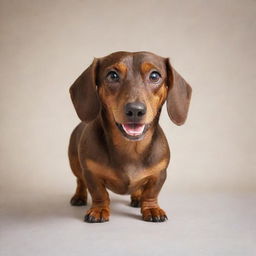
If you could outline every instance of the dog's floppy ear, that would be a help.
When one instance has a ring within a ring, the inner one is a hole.
[[[96,118],[99,112],[100,108],[100,103],[96,88],[96,80],[97,66],[98,62],[96,57],[93,62],[77,79],[70,88],[70,93],[73,104],[76,110],[78,116],[82,121],[89,122]]]
[[[167,108],[168,114],[170,118],[176,125],[180,125],[184,124],[185,120],[186,120],[190,102],[192,92],[192,88],[190,86],[179,74],[170,64],[169,59],[166,60],[167,78],[167,82],[169,87],[168,91],[167,100]]]

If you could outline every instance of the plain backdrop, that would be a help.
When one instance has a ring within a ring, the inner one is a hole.
[[[44,219],[45,231],[44,235],[55,234],[56,230],[53,225],[47,232],[48,217],[54,223],[52,216],[59,217],[53,210],[57,202],[59,213],[63,207],[69,209],[68,201],[75,188],[75,180],[70,170],[67,155],[67,147],[70,134],[79,121],[71,102],[68,89],[73,82],[92,61],[94,57],[101,57],[120,50],[131,51],[150,51],[164,57],[169,57],[174,67],[192,85],[193,93],[188,119],[184,126],[179,127],[170,122],[164,106],[160,122],[171,146],[172,158],[168,171],[168,177],[160,196],[165,206],[175,211],[175,205],[201,205],[208,200],[206,195],[214,195],[214,203],[221,205],[218,213],[220,220],[224,215],[226,221],[231,221],[230,226],[237,221],[242,225],[232,233],[238,231],[241,237],[229,237],[229,242],[238,247],[230,255],[252,255],[253,233],[256,237],[255,227],[256,173],[256,68],[256,0],[222,0],[213,1],[193,0],[189,1],[161,0],[122,1],[110,0],[103,1],[63,0],[50,1],[14,0],[0,0],[0,109],[1,113],[0,140],[0,190],[3,234],[0,238],[3,255],[48,255],[43,250],[47,247],[49,256],[55,254],[70,255],[81,254],[83,241],[77,242],[76,235],[86,230],[83,223],[78,221],[83,215],[84,210],[66,210],[68,221],[61,224],[60,230],[66,228],[71,231],[70,237],[63,240],[58,250],[50,246],[51,242],[42,248],[38,245],[42,235],[40,220]],[[204,234],[199,234],[197,241],[193,232],[187,239],[189,253],[182,252],[183,238],[179,234],[174,247],[178,255],[207,255],[198,249],[203,244]],[[109,236],[108,245],[113,249],[100,249],[91,240],[87,245],[96,256],[99,252],[111,253],[116,247],[125,252],[126,243],[115,246],[111,243],[121,238],[98,226],[94,228],[90,226],[90,232],[97,229],[98,234]],[[151,228],[147,226],[147,240],[132,248],[131,254],[141,254],[146,247],[158,239],[149,235]],[[223,219],[223,225],[214,231],[216,241],[211,237],[207,240],[213,249],[208,251],[209,255],[217,255],[213,253],[219,245],[218,237],[226,227]],[[236,211],[249,208],[245,212],[252,215],[245,217],[243,213],[233,220],[228,213],[220,210],[228,208],[233,204]],[[125,216],[124,210],[115,226],[118,231],[120,225],[129,232],[131,226],[129,216]],[[148,255],[164,255],[169,249],[168,244],[155,251],[148,246]],[[184,217],[185,208],[179,208],[179,215],[187,219],[191,216],[200,216],[203,212],[197,211]],[[163,223],[162,233],[163,237],[172,237],[171,229]],[[76,244],[76,251],[68,250],[63,244]],[[32,244],[26,238],[27,233],[36,239]],[[74,213],[79,232],[73,230]],[[209,209],[209,213],[215,212],[210,202],[205,209]],[[138,218],[131,223],[135,226],[142,225]],[[229,199],[238,194],[242,196],[236,201]],[[182,225],[182,221],[176,225],[176,232]],[[205,218],[204,227],[211,224]],[[173,204],[168,201],[173,194]],[[240,222],[247,217],[248,223]],[[218,255],[229,255],[228,246],[226,253]],[[124,200],[120,195],[116,200]],[[108,228],[112,230],[110,221]],[[153,232],[157,233],[156,225]],[[107,242],[102,238],[101,243]],[[141,232],[142,242],[144,236]]]

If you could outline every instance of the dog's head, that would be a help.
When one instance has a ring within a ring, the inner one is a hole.
[[[167,108],[170,119],[176,124],[180,125],[184,123],[187,116],[192,89],[186,82],[172,67],[167,59],[148,52],[137,52],[133,53],[127,52],[117,52],[102,58],[95,59],[91,65],[83,72],[70,88],[71,97],[77,113],[79,117],[82,121],[89,122],[95,119],[99,113],[101,108],[106,114],[110,122],[116,125],[122,134],[129,140],[140,140],[158,117],[164,102],[167,101]]]

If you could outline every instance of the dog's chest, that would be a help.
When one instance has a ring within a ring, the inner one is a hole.
[[[125,164],[119,169],[112,169],[111,174],[113,174],[106,179],[106,186],[114,192],[121,194],[130,194],[139,189],[143,188],[148,182],[151,178],[159,176],[160,172],[167,167],[167,160],[161,160],[157,164],[149,166],[145,166],[141,164]]]
[[[125,163],[119,167],[107,165],[103,165],[94,161],[90,160],[86,161],[88,169],[97,177],[104,181],[106,187],[116,193],[121,194],[129,194],[144,186],[149,181],[150,177],[154,176],[158,176],[161,171],[166,168],[168,162],[164,159],[156,164],[149,166],[145,166],[141,164]]]
[[[130,164],[125,164],[119,169],[118,170],[114,168],[112,170],[112,176],[107,179],[106,178],[107,187],[117,193],[122,194],[129,194],[131,193],[143,185],[146,181],[149,174],[144,166],[140,165]]]

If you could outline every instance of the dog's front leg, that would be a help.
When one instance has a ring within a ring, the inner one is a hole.
[[[150,176],[148,181],[142,193],[141,198],[141,211],[143,219],[143,220],[153,222],[163,222],[168,219],[167,218],[166,213],[159,206],[157,200],[158,195],[166,178],[166,170],[162,170],[159,174],[158,176]]]
[[[93,223],[97,223],[109,221],[110,212],[109,207],[110,201],[108,193],[104,184],[104,181],[100,178],[94,175],[89,171],[85,171],[85,176],[89,192],[90,192],[92,199],[92,205],[90,209],[87,212],[84,219],[85,222]]]

